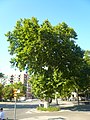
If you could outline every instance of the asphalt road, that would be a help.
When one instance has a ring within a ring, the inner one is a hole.
[[[76,106],[78,105],[73,106],[73,104],[65,102],[60,105],[61,106],[61,110],[58,112],[47,112],[37,111],[36,108],[38,106],[37,102],[32,102],[28,103],[17,103],[16,112],[16,119],[19,120],[90,120],[90,105],[82,105]],[[14,105],[16,104],[12,103],[2,103],[1,102],[0,107],[3,107],[5,112],[5,118],[7,118],[7,117],[11,120],[13,120],[15,116],[14,113],[15,112]]]

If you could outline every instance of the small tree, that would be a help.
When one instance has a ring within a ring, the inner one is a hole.
[[[3,95],[3,91],[2,90],[4,86],[0,83],[0,100],[2,100]]]
[[[13,86],[13,90],[16,89],[18,90],[16,91],[20,90],[20,93],[17,93],[17,99],[18,99],[23,96],[25,96],[26,92],[26,88],[25,85],[24,85],[20,82],[16,83],[14,83]]]
[[[10,99],[9,100],[11,101],[14,96],[13,95],[13,85],[6,85],[3,89],[3,96],[4,100]]]

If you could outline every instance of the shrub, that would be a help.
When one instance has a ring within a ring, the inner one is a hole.
[[[48,108],[41,107],[37,107],[37,110],[46,111],[59,111],[61,109],[58,107],[49,106]]]

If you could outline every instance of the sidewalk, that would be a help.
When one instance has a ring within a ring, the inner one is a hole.
[[[54,112],[50,112],[52,113],[45,111],[47,112],[43,111],[38,111],[35,109],[32,111],[37,113],[36,114],[36,115],[32,117],[31,115],[29,118],[19,119],[20,120],[90,120],[90,106],[86,105],[85,106],[81,105],[79,106],[81,107],[76,107],[73,105],[77,105],[77,102],[71,103],[73,102],[66,101],[62,101],[60,105],[61,107],[66,108],[60,111]],[[69,107],[73,109],[66,109],[67,107],[69,108]],[[89,107],[89,109],[86,108]],[[51,114],[48,114],[49,113]]]
[[[59,101],[59,104],[61,108],[61,110],[59,111],[54,112],[42,111],[37,110],[35,105],[38,105],[38,101],[33,101],[35,102],[27,103],[16,103],[18,104],[17,108],[18,106],[17,111],[17,117],[16,115],[17,120],[90,120],[90,106],[88,105],[84,105],[74,106],[77,105],[77,101],[74,102],[70,101]],[[5,108],[7,112],[6,118],[7,116],[11,116],[7,118],[10,118],[10,120],[13,120],[14,117],[13,116],[14,111],[11,111],[15,109],[11,108],[13,107],[9,108],[10,106],[9,107],[5,106],[7,107]],[[54,101],[53,100],[52,105],[55,105]],[[12,107],[12,104],[13,103],[9,103],[7,105],[9,104],[9,105],[11,104]],[[24,110],[23,106],[24,107],[25,104],[25,110]],[[26,106],[30,105],[29,106],[29,107]],[[18,109],[19,108],[21,109]]]
[[[69,120],[65,117],[60,116],[62,115],[54,116],[50,116],[46,115],[48,116],[37,116],[28,118],[20,119],[21,120]],[[59,105],[60,103],[60,106],[68,107],[69,106],[73,106],[75,105],[71,102],[67,101],[60,101]],[[32,110],[27,112],[29,113],[30,112],[43,113],[48,113],[48,111],[44,112],[46,111],[38,111],[35,109]],[[60,112],[62,112],[62,109],[61,111],[57,111],[57,113]]]
[[[54,116],[53,117],[51,116],[42,116],[44,117],[39,116],[37,117],[33,117],[22,119],[19,120],[66,120],[66,118]]]

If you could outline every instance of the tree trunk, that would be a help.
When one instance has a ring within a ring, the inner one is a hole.
[[[58,101],[57,94],[55,94],[55,99],[56,105],[58,105]]]
[[[56,105],[58,105],[58,98],[55,98]]]
[[[44,108],[48,108],[49,104],[49,102],[48,101],[44,101]]]
[[[79,95],[77,91],[77,96],[78,104],[78,106],[80,102],[79,101]]]

